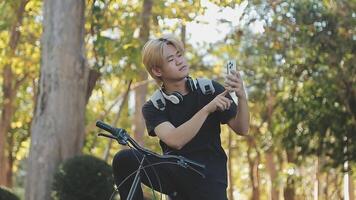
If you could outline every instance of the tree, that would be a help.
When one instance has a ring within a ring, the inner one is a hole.
[[[16,12],[15,19],[11,25],[9,33],[10,37],[8,45],[10,46],[6,54],[8,58],[6,59],[7,61],[2,72],[3,82],[2,88],[3,96],[4,101],[3,101],[1,106],[0,127],[0,166],[2,166],[0,169],[0,185],[11,186],[12,184],[12,166],[11,159],[6,159],[11,157],[12,152],[7,151],[8,144],[7,143],[8,139],[7,135],[11,127],[10,126],[13,116],[16,110],[15,98],[17,93],[20,86],[26,79],[28,74],[25,74],[21,77],[17,78],[12,65],[12,58],[16,56],[15,52],[19,43],[20,35],[19,27],[22,25],[23,17],[25,11],[25,7],[29,0],[23,0],[17,3],[19,4]]]
[[[64,160],[80,153],[83,144],[84,136],[84,125],[85,109],[87,98],[88,90],[89,69],[86,64],[84,48],[84,17],[85,1],[71,0],[62,1],[50,0],[44,1],[44,19],[43,23],[44,29],[42,44],[42,59],[41,72],[39,86],[39,93],[32,128],[32,134],[26,185],[26,199],[30,200],[45,199],[50,199],[50,189],[53,179],[53,175],[60,162]]]
[[[145,83],[135,89],[135,107],[133,123],[133,130],[135,138],[139,144],[143,145],[143,138],[145,127],[144,121],[142,116],[141,109],[146,100],[147,90],[148,83]],[[154,2],[151,0],[144,0],[143,3],[142,11],[141,16],[141,24],[139,36],[140,42],[142,47],[148,41],[150,33],[150,25],[152,16],[151,16],[153,4]],[[147,71],[142,69],[139,73],[138,81],[147,81],[148,77]],[[143,65],[138,65],[141,66]]]

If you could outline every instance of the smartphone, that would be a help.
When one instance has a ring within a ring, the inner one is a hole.
[[[226,70],[227,75],[231,74],[231,71],[235,71],[236,73],[237,69],[236,62],[235,60],[229,60],[226,65],[226,68],[227,72]],[[235,102],[237,105],[238,103],[238,99],[235,93],[233,92],[229,92],[230,95]]]
[[[237,71],[236,62],[235,60],[229,60],[227,63],[226,67],[227,71],[227,75],[231,74],[231,71],[235,71],[236,72]]]

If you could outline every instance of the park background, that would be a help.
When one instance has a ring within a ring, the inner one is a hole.
[[[356,162],[356,69],[355,65],[356,37],[356,0],[256,0],[246,1],[232,0],[170,1],[154,0],[0,0],[0,183],[22,199],[36,200],[49,199],[53,195],[52,186],[57,169],[64,161],[78,155],[92,155],[110,165],[114,154],[124,147],[106,139],[97,137],[96,120],[102,120],[114,126],[124,128],[141,144],[156,152],[160,152],[157,138],[148,137],[141,114],[141,106],[157,87],[145,71],[141,61],[141,49],[144,43],[165,33],[173,33],[183,41],[193,77],[206,77],[222,82],[226,61],[234,58],[243,77],[249,100],[251,123],[249,136],[243,137],[232,133],[227,127],[223,126],[221,135],[224,148],[228,156],[229,183],[228,194],[229,199],[275,200],[319,199],[328,200],[340,199],[355,200]],[[146,193],[147,199],[152,199],[152,192]]]

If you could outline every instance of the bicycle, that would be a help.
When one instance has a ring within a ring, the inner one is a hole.
[[[119,144],[123,145],[128,146],[135,149],[141,153],[142,153],[143,157],[137,170],[136,170],[131,174],[116,187],[117,190],[128,178],[135,174],[134,180],[132,184],[128,195],[126,200],[132,200],[135,191],[140,183],[140,179],[141,169],[145,172],[145,168],[150,167],[155,167],[152,165],[143,166],[144,160],[148,157],[155,157],[163,160],[160,162],[156,163],[153,165],[168,164],[174,164],[184,168],[192,170],[197,173],[205,179],[205,175],[193,167],[195,167],[202,170],[205,169],[205,165],[196,162],[192,160],[186,158],[182,156],[172,155],[161,155],[149,150],[142,147],[133,139],[128,134],[125,129],[113,127],[101,121],[97,121],[96,126],[110,133],[111,135],[100,133],[98,135],[116,140]],[[160,187],[161,198],[162,200],[162,188],[158,176],[157,176]],[[114,191],[110,198],[110,200],[112,199],[117,191]],[[152,189],[153,187],[150,180],[149,181]],[[146,174],[147,178],[149,179],[148,175]]]

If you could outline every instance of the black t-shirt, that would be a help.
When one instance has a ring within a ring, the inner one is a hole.
[[[227,182],[226,162],[227,158],[225,152],[221,146],[220,131],[221,133],[220,124],[225,124],[236,115],[237,107],[235,103],[232,103],[230,109],[222,112],[221,111],[217,111],[209,115],[194,138],[185,145],[182,149],[178,150],[171,148],[163,142],[159,141],[164,154],[170,154],[181,155],[206,165],[206,176],[217,180],[226,184]],[[174,104],[167,100],[166,101],[166,107],[164,111],[156,109],[151,101],[147,101],[143,106],[142,110],[149,136],[156,136],[154,131],[155,127],[164,122],[169,121],[173,126],[177,127],[189,120],[202,108],[218,95],[224,91],[224,87],[220,84],[218,82],[212,81],[216,92],[212,95],[203,95],[200,89],[189,93],[183,96],[183,101],[178,104]],[[230,95],[226,96],[231,99]]]

